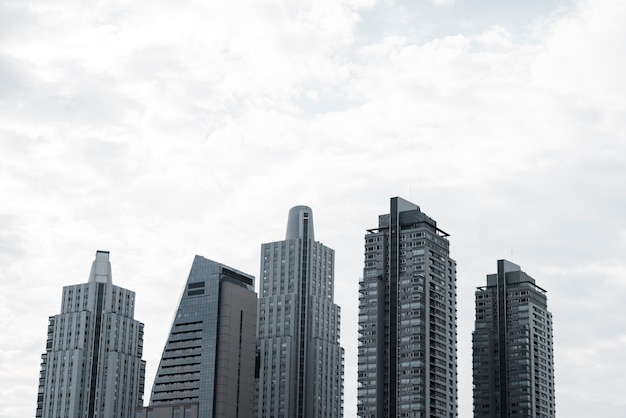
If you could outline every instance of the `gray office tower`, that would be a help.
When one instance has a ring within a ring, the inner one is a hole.
[[[158,418],[251,418],[253,411],[256,344],[256,294],[254,290],[254,277],[197,255],[193,262],[161,359],[151,394],[150,405],[137,412],[137,417]]]
[[[475,294],[476,308],[475,329],[473,333],[473,374],[474,418],[551,418],[555,416],[555,403],[552,335],[552,314],[548,312],[545,290],[536,285],[534,279],[521,271],[520,267],[506,260],[498,260],[496,274],[487,275],[487,286],[479,287]]]
[[[343,395],[344,351],[339,344],[340,330],[340,309],[334,302],[334,251],[314,239],[313,216],[311,208],[304,206],[296,206],[289,211],[286,240],[263,244],[261,254],[261,296],[259,300],[258,340],[259,350],[259,365],[255,406],[255,416],[260,417],[284,418],[343,417]]]
[[[112,284],[111,266],[108,251],[97,251],[87,283],[63,287],[61,314],[49,317],[46,353],[42,355],[36,417],[49,418],[65,417],[80,418],[107,418],[111,417],[130,418],[135,417],[135,409],[143,403],[145,363],[142,359],[143,341],[143,324],[134,319],[135,293]]]
[[[456,262],[450,258],[448,235],[438,228],[435,221],[423,213],[417,205],[395,196],[390,202],[390,213],[379,216],[378,227],[367,230],[365,237],[364,266],[363,277],[359,284],[359,340],[357,397],[358,401],[358,416],[365,418],[404,417],[455,417],[457,413],[457,385]]]

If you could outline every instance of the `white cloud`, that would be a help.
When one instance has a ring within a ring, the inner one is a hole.
[[[412,8],[391,2],[282,1],[213,3],[199,2],[97,2],[88,6],[70,0],[61,2],[22,1],[0,6],[0,22],[20,21],[0,28],[0,191],[4,201],[0,213],[0,295],[17,295],[1,301],[0,418],[29,415],[34,409],[39,356],[44,346],[46,317],[58,312],[61,286],[84,281],[95,249],[111,249],[116,284],[138,291],[137,318],[145,322],[149,388],[180,288],[196,252],[256,275],[259,243],[282,239],[289,206],[308,203],[315,210],[316,237],[337,251],[337,281],[343,313],[342,342],[351,360],[356,356],[356,288],[362,265],[362,235],[386,209],[390,195],[410,197],[451,234],[452,251],[459,264],[460,415],[471,415],[470,336],[473,314],[473,291],[495,267],[495,259],[511,256],[549,292],[557,339],[557,410],[565,415],[587,410],[603,416],[620,416],[618,385],[596,388],[580,382],[614,381],[623,336],[610,330],[624,328],[615,309],[623,304],[622,257],[625,246],[624,154],[623,5],[609,1],[582,2],[574,10],[528,16],[521,27],[504,18],[480,20],[478,10],[462,19],[453,14],[470,3],[435,9],[450,15],[426,20]],[[346,417],[355,416],[355,363],[348,360],[346,378]],[[426,23],[444,28],[446,33],[422,32]],[[593,361],[598,367],[581,369],[578,365]],[[528,23],[538,22],[530,37]]]
[[[456,4],[455,3],[455,0],[430,0],[434,4],[439,5],[443,5],[447,6]]]

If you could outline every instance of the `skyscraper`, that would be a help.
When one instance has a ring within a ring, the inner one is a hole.
[[[487,286],[479,287],[475,294],[476,306],[475,329],[473,333],[473,348],[474,418],[553,418],[555,414],[555,404],[552,331],[552,315],[547,309],[547,299],[544,290],[535,284],[535,280],[521,270],[519,266],[506,260],[497,260],[497,274],[487,275]]]
[[[97,251],[87,283],[63,287],[61,314],[49,317],[46,351],[42,356],[37,404],[36,417],[49,418],[65,417],[82,418],[108,418],[112,417],[131,418],[135,417],[135,409],[143,403],[145,363],[141,358],[143,349],[143,324],[134,319],[135,293],[112,284],[111,266],[108,251]]]
[[[365,418],[404,417],[455,417],[457,413],[456,300],[456,262],[450,258],[448,234],[438,228],[435,221],[421,212],[419,206],[395,196],[390,202],[390,213],[379,216],[378,227],[367,230],[365,237],[365,256],[363,277],[359,284],[359,303],[358,416]]]
[[[254,277],[200,256],[196,256],[183,292],[159,366],[151,394],[150,406],[140,410],[138,416],[152,418],[251,418],[253,411],[256,345],[256,310],[257,300],[254,288]]]
[[[261,252],[261,296],[259,300],[258,324],[259,365],[255,409],[255,416],[260,417],[284,418],[323,417],[335,418],[343,416],[343,392],[344,352],[339,344],[340,330],[340,309],[334,302],[334,251],[314,240],[313,217],[311,208],[304,206],[296,206],[289,211],[286,240],[263,244]]]

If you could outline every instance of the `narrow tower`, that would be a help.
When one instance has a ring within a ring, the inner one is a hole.
[[[318,417],[338,418],[343,416],[343,369],[344,352],[339,344],[340,330],[340,309],[334,302],[334,251],[314,240],[313,217],[311,208],[304,206],[296,206],[289,211],[286,240],[261,245],[261,293],[258,310],[258,334],[259,364],[255,405],[255,417],[307,418]]]
[[[253,413],[256,328],[256,294],[254,290],[254,277],[200,256],[196,256],[186,283],[158,369],[151,395],[150,405],[138,411],[137,417],[162,418],[251,418]]]
[[[145,362],[141,359],[143,348],[143,324],[134,319],[135,293],[112,284],[111,266],[108,251],[97,251],[87,283],[63,287],[61,314],[49,317],[46,353],[42,355],[36,417],[49,418],[57,417],[98,418],[118,417],[133,418],[137,407],[143,405]]]
[[[435,221],[421,212],[420,207],[399,197],[391,198],[389,214],[380,215],[378,227],[367,230],[365,237],[364,266],[363,277],[359,284],[358,416],[365,418],[404,417],[453,417],[457,416],[456,297],[456,262],[450,258],[448,235],[438,228]]]
[[[544,290],[535,284],[535,280],[522,271],[519,266],[506,260],[497,260],[497,274],[487,275],[487,285],[478,288],[475,294],[476,306],[475,329],[473,333],[473,346],[474,418],[555,418],[555,404],[552,331],[552,315],[547,309],[547,300]]]

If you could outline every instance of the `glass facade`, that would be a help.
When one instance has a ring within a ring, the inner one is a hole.
[[[197,255],[193,263],[159,366],[151,394],[150,408],[155,411],[161,407],[189,404],[197,404],[197,410],[189,406],[175,407],[171,412],[185,418],[200,417],[252,417],[254,386],[256,307],[256,296],[253,277]]]

